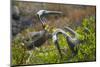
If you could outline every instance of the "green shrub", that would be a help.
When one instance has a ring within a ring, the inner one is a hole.
[[[82,41],[78,46],[78,51],[77,55],[73,56],[72,55],[71,50],[69,48],[64,36],[60,35],[59,36],[59,42],[63,56],[63,57],[61,60],[59,54],[57,50],[57,49],[54,44],[53,44],[51,39],[49,40],[51,45],[47,46],[44,45],[37,49],[32,51],[32,56],[29,62],[27,63],[26,62],[27,58],[28,60],[29,54],[27,53],[27,49],[26,49],[22,46],[21,45],[22,43],[20,38],[16,37],[12,42],[12,65],[14,65],[19,64],[17,65],[25,64],[40,64],[51,63],[55,63],[70,62],[86,61],[95,61],[96,59],[96,38],[95,34],[96,36],[95,23],[95,18],[92,16],[88,17],[90,18],[84,18],[82,22],[82,25],[77,27],[76,30],[76,32],[80,35],[79,39]]]

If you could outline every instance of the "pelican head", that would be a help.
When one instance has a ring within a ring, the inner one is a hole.
[[[39,10],[37,13],[38,16],[40,20],[43,25],[45,24],[45,19],[46,21],[45,16],[49,15],[53,14],[51,15],[58,14],[62,14],[62,12],[58,11],[53,11],[43,10]]]

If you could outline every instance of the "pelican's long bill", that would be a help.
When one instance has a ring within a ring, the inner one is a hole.
[[[46,14],[62,14],[62,12],[58,11],[45,11]]]

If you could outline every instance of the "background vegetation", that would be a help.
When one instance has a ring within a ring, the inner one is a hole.
[[[12,54],[12,65],[17,65],[34,64],[42,64],[57,63],[61,63],[66,62],[64,63],[70,62],[91,61],[95,61],[96,59],[96,29],[95,25],[96,21],[95,14],[95,6],[88,6],[74,5],[56,4],[46,3],[42,3],[24,2],[18,2],[18,1],[14,4],[18,6],[21,12],[21,16],[28,18],[32,17],[38,10],[42,9],[51,10],[61,11],[65,14],[63,16],[57,17],[56,16],[52,17],[52,16],[47,18],[48,20],[47,24],[51,27],[58,28],[58,27],[61,28],[67,26],[71,27],[74,30],[78,33],[80,34],[80,38],[82,41],[78,46],[78,52],[76,56],[72,56],[71,50],[69,48],[65,39],[62,35],[59,35],[59,41],[62,53],[63,53],[63,57],[61,60],[59,54],[56,48],[51,39],[50,39],[39,48],[36,48],[38,49],[32,51],[32,56],[29,62],[27,64],[26,61],[29,57],[28,50],[22,45],[22,41],[21,37],[27,37],[27,33],[34,31],[36,31],[41,30],[41,26],[40,23],[34,24],[34,27],[28,28],[24,30],[20,33],[14,38],[12,40],[12,45],[11,43],[12,49],[11,48]],[[40,22],[37,20],[36,20],[36,21]],[[33,19],[34,21],[34,18]]]

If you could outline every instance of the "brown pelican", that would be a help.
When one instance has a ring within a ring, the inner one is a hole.
[[[52,34],[52,38],[54,43],[58,50],[61,57],[62,59],[62,54],[60,49],[58,41],[60,41],[58,39],[58,35],[61,34],[64,36],[65,36],[67,42],[70,49],[71,49],[72,53],[72,55],[75,55],[77,53],[77,49],[75,50],[74,51],[74,47],[79,44],[79,39],[78,38],[79,34],[75,32],[75,31],[68,27],[65,27],[63,31],[63,29],[56,29],[54,33]],[[66,32],[69,32],[73,35],[75,36],[73,38],[72,36],[67,34]]]

